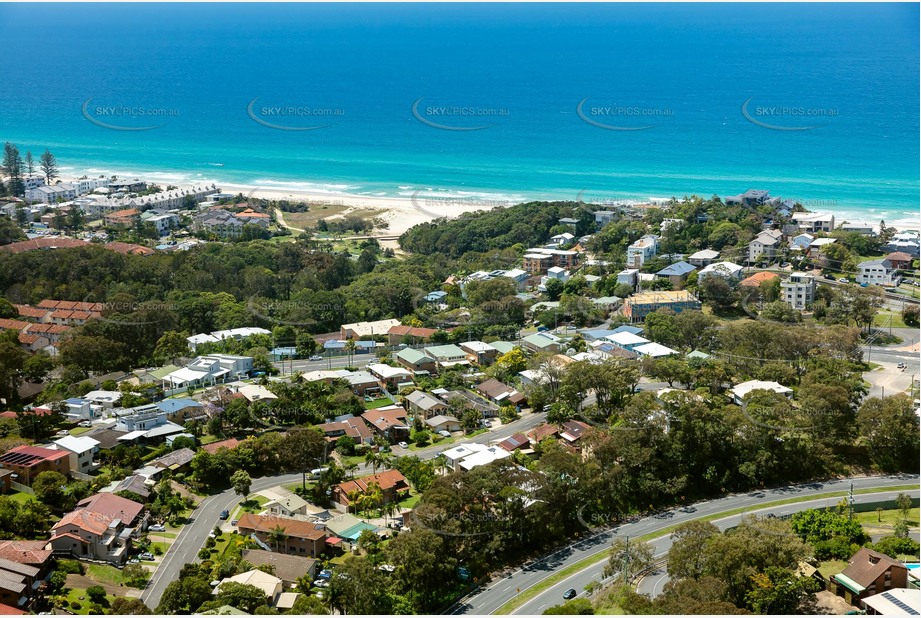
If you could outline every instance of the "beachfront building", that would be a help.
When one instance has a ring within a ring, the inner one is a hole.
[[[593,212],[596,226],[599,229],[603,227],[612,221],[617,215],[616,211],[603,210]]]
[[[898,286],[901,280],[899,273],[887,258],[882,259],[870,260],[862,262],[858,265],[858,271],[856,279],[857,283],[871,285]]]
[[[49,204],[54,204],[74,199],[77,197],[77,190],[71,183],[60,183],[55,185],[48,185],[42,184],[26,191],[25,196],[26,200],[33,203],[38,202]]]
[[[649,234],[642,237],[630,245],[627,250],[627,267],[640,268],[644,263],[657,255],[658,243],[658,236]]]
[[[813,304],[815,297],[816,283],[814,275],[801,272],[793,272],[789,279],[780,283],[784,301],[794,309],[803,310],[809,307]]]
[[[794,223],[797,227],[798,231],[810,233],[825,232],[832,232],[835,228],[835,218],[833,214],[827,213],[793,213],[791,217]]]
[[[855,232],[867,236],[876,236],[877,232],[878,224],[874,224],[866,221],[859,221],[851,222],[845,221],[839,225],[838,230],[845,232]]]

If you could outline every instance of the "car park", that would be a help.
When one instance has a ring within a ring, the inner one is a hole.
[[[574,588],[570,588],[564,592],[563,597],[566,600],[570,600],[576,597],[577,596],[577,592]]]

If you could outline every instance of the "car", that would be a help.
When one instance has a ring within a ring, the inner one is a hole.
[[[136,558],[133,558],[128,560],[128,564],[139,564],[140,562],[140,560]]]
[[[569,588],[571,589],[566,590],[563,595],[564,600],[570,600],[576,597],[577,595],[577,591],[573,588]]]
[[[828,280],[834,280],[834,278],[833,276],[829,274],[824,274],[823,277]]]
[[[229,517],[229,511],[225,509],[220,512],[219,517],[220,520],[227,520]]]
[[[402,441],[398,443],[398,446],[404,449],[408,449],[408,444],[404,441]]]
[[[330,585],[328,580],[322,579],[318,579],[313,582],[313,586],[324,588],[329,586]]]
[[[310,362],[311,361],[320,361],[323,359],[321,355],[313,355],[309,357]]]
[[[79,423],[78,426],[81,427],[87,428],[92,427],[92,423],[89,421],[83,421]]]
[[[70,432],[67,430],[58,430],[60,431],[56,432],[56,435],[61,436],[66,436],[70,435]]]
[[[239,520],[237,519],[235,519],[231,521],[231,525],[233,526],[237,526]]]
[[[902,362],[899,362],[897,366],[898,369],[904,369],[907,367],[906,363]]]
[[[849,281],[846,277],[842,277],[838,279],[838,282],[843,283],[849,283]]]
[[[152,532],[165,532],[166,530],[165,526],[161,524],[154,524],[150,526],[149,526],[148,530]]]
[[[451,433],[445,430],[441,430],[437,432],[437,433],[443,437],[447,438],[451,437]]]
[[[138,555],[138,559],[150,561],[155,559],[154,555],[152,553],[148,552],[143,552]]]

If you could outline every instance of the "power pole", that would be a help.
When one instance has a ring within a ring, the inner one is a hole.
[[[848,518],[850,522],[853,517],[854,493],[853,482],[851,482],[849,487],[848,498]]]
[[[623,580],[624,584],[628,584],[629,576],[630,549],[629,534],[626,537],[625,551],[624,560],[624,565],[622,570],[623,574]]]

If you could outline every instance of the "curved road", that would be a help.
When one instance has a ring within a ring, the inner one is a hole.
[[[743,494],[728,496],[695,504],[696,511],[692,513],[674,511],[645,518],[600,532],[536,561],[527,564],[505,577],[497,580],[479,593],[461,600],[448,612],[454,614],[491,614],[518,595],[517,590],[525,591],[552,576],[557,572],[590,556],[599,556],[599,561],[565,578],[514,610],[515,614],[542,614],[545,608],[563,603],[563,591],[575,587],[581,598],[585,596],[584,587],[592,581],[601,581],[605,560],[600,559],[602,554],[606,553],[614,537],[628,535],[633,538],[662,530],[672,525],[745,507],[747,513],[785,515],[807,508],[833,505],[840,501],[840,496],[765,508],[763,504],[792,497],[800,497],[848,490],[850,481],[854,483],[854,490],[879,489],[880,493],[855,495],[855,502],[864,502],[892,498],[899,492],[886,491],[887,487],[917,484],[919,475],[899,475],[886,477],[859,477],[790,486]],[[743,514],[737,514],[713,521],[721,530],[738,524]],[[654,540],[655,555],[664,554],[670,545],[670,539],[667,535]],[[915,497],[920,493],[916,489],[906,492]]]
[[[167,585],[178,578],[182,566],[189,562],[198,561],[197,553],[203,546],[215,525],[222,524],[218,517],[223,509],[231,511],[240,503],[240,497],[231,488],[222,493],[211,496],[203,500],[191,515],[192,523],[183,526],[140,597],[152,610],[156,608]],[[433,459],[444,450],[465,443],[487,443],[504,439],[517,432],[523,432],[545,421],[546,413],[527,413],[518,420],[469,439],[456,441],[449,445],[436,445],[416,450],[405,450],[397,446],[391,447],[395,456],[415,455],[423,459]],[[251,494],[279,485],[298,483],[303,479],[300,473],[252,479]],[[372,472],[369,467],[362,463],[356,472],[360,474]]]

